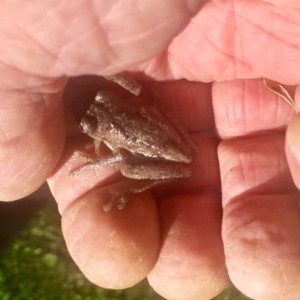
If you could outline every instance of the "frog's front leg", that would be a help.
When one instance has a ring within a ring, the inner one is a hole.
[[[82,165],[76,169],[69,172],[69,176],[73,176],[81,172],[82,170],[95,168],[98,167],[107,167],[111,165],[116,163],[121,162],[124,160],[124,156],[119,152],[113,152],[108,155],[104,156],[97,156],[93,158],[89,158],[89,161]]]

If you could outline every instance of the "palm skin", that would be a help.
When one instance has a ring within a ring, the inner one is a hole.
[[[299,120],[290,107],[264,87],[260,78],[265,77],[290,85],[297,85],[300,80],[298,61],[299,54],[297,1],[286,1],[284,5],[279,1],[235,1],[207,2],[200,7],[201,2],[169,1],[153,1],[148,5],[143,1],[132,1],[135,5],[118,5],[118,1],[99,1],[88,7],[86,2],[68,6],[57,1],[36,6],[32,3],[17,8],[8,1],[2,1],[0,10],[11,18],[0,21],[1,50],[2,54],[0,92],[1,104],[1,199],[8,201],[22,197],[34,190],[47,178],[62,215],[63,232],[71,255],[88,278],[98,285],[111,288],[123,288],[133,285],[147,275],[151,285],[163,296],[169,299],[209,299],[220,292],[228,283],[229,277],[240,290],[255,299],[298,299],[300,266],[299,195],[294,184],[299,187]],[[68,77],[90,74],[103,75],[119,72],[125,69],[138,73],[141,78],[149,77],[155,81],[176,80],[172,82],[160,83],[157,87],[159,94],[200,147],[194,160],[192,177],[176,186],[172,186],[136,196],[124,211],[103,212],[102,206],[109,201],[111,193],[129,183],[118,180],[115,168],[91,170],[71,179],[67,173],[81,161],[74,153],[74,149],[81,149],[86,143],[85,138],[77,133],[76,124],[71,115],[71,101],[90,89],[84,77],[70,80],[64,98],[67,112],[63,114],[62,96]],[[285,128],[289,124],[288,130],[285,140]],[[298,92],[296,88],[295,99],[297,104]]]

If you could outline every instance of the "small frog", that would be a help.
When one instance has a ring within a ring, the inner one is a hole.
[[[146,104],[137,102],[137,96],[142,92],[142,86],[131,78],[121,74],[105,77],[117,83],[135,95],[128,99],[123,99],[107,91],[98,91],[94,101],[80,123],[80,129],[95,140],[96,156],[71,173],[72,176],[87,168],[104,167],[120,162],[120,171],[126,177],[138,180],[137,184],[125,191],[113,196],[112,201],[102,208],[108,212],[115,203],[119,209],[123,209],[130,198],[135,194],[163,184],[170,183],[177,179],[187,178],[191,175],[190,166],[195,147],[188,134],[176,123],[171,115],[164,107],[158,96],[153,91],[149,92],[154,100]],[[104,142],[112,152],[105,156],[101,155],[99,148],[100,142]]]

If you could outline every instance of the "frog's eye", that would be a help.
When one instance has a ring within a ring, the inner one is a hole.
[[[88,115],[84,117],[83,117],[80,123],[80,124],[79,128],[85,133],[89,135],[92,135],[95,131],[96,133],[97,127],[97,118],[93,116]]]

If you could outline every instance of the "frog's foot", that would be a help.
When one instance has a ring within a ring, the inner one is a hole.
[[[111,201],[105,205],[103,206],[103,210],[106,212],[110,211],[113,206],[117,205],[118,209],[124,209],[127,203],[133,195],[133,194],[128,191],[126,191],[118,194],[112,197]]]
[[[88,158],[88,162],[85,163],[79,167],[69,172],[69,176],[73,176],[76,175],[82,171],[88,169],[94,169],[98,167],[107,167],[113,164],[123,161],[123,156],[118,153],[111,153],[111,154],[104,157],[96,157],[94,156],[93,158],[89,157],[86,158]]]
[[[104,76],[107,80],[112,81],[118,84],[122,87],[127,90],[133,94],[137,96],[141,93],[142,89],[142,86],[136,81],[132,78],[124,74],[121,73],[117,74],[108,76]]]
[[[94,153],[81,151],[77,150],[76,149],[75,154],[78,154],[76,155],[83,158],[87,161],[86,162],[94,160],[102,155],[100,148],[101,143],[102,141],[98,139],[95,139],[93,143],[94,147]],[[88,152],[88,149],[87,150]]]
[[[103,206],[103,210],[107,212],[111,210],[112,207],[116,205],[120,210],[125,208],[126,205],[132,197],[134,195],[145,191],[157,186],[168,184],[169,184],[177,180],[178,179],[173,179],[152,180],[140,180],[140,182],[127,190],[121,192],[114,195],[109,203]]]

